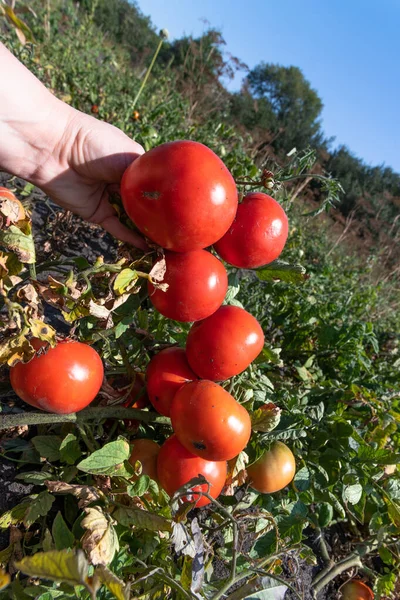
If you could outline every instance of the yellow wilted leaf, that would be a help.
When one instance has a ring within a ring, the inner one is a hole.
[[[95,572],[95,577],[98,578],[99,582],[105,585],[112,594],[114,595],[117,600],[130,600],[130,584],[124,585],[126,584],[115,575],[110,570],[103,566],[99,566]]]
[[[11,367],[21,360],[26,362],[33,358],[35,351],[27,339],[24,334],[18,334],[6,339],[0,343],[0,363],[6,363]]]
[[[0,590],[1,590],[6,587],[10,583],[11,579],[9,574],[7,573],[2,569],[0,569]],[[125,598],[122,599],[125,600]]]
[[[44,578],[59,582],[64,582],[73,586],[78,585],[84,585],[88,588],[87,578],[89,565],[82,550],[74,551],[63,550],[61,551],[39,552],[32,556],[23,558],[21,561],[15,563],[15,566],[24,573],[31,576]]]
[[[137,272],[129,268],[125,268],[119,273],[114,282],[113,288],[116,293],[121,294],[130,290],[135,284],[138,278]]]
[[[112,560],[115,553],[119,548],[119,544],[117,536],[111,521],[102,511],[99,507],[85,508],[86,514],[80,525],[87,530],[81,539],[82,546],[88,554],[91,563],[95,565],[108,565]]]
[[[56,341],[56,331],[49,325],[45,323],[39,319],[30,319],[30,325],[32,333],[35,338],[39,338],[40,340],[48,342],[54,345]]]

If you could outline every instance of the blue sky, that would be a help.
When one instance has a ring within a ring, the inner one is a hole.
[[[243,61],[251,68],[261,61],[299,67],[323,101],[322,126],[327,137],[335,136],[334,145],[345,144],[369,165],[387,164],[400,173],[400,0],[274,0],[163,0],[137,0],[142,12],[149,15],[157,28],[168,28],[172,39],[187,34],[200,35],[205,27],[203,19],[221,30],[226,43],[226,50]],[[229,86],[233,89],[240,87],[240,78]]]

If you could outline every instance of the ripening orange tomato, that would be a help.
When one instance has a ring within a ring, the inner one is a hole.
[[[161,351],[152,358],[148,365],[146,373],[147,386],[147,390],[150,401],[154,408],[161,414],[165,416],[170,416],[170,407],[173,399],[176,393],[182,385],[198,378],[192,370],[187,362],[185,350],[177,347],[171,347]]]
[[[27,363],[20,362],[10,368],[10,376],[11,384],[16,394],[26,403],[43,410],[60,414],[67,414],[80,411],[93,401],[102,385],[104,370],[100,356],[93,348],[86,344],[75,341],[66,340],[49,349],[45,354],[37,354]],[[46,345],[39,340],[32,340],[31,343],[37,351]]]
[[[238,206],[237,214],[233,223],[227,232],[214,246],[220,257],[230,264],[242,268],[251,269],[265,265],[277,259],[285,246],[288,234],[288,222],[286,214],[280,204],[266,194],[258,192],[247,194],[243,200]]]
[[[209,461],[194,455],[187,450],[179,441],[175,434],[173,435],[164,442],[158,455],[157,466],[158,480],[162,488],[171,496],[181,487],[199,475],[203,475],[211,485],[209,494],[214,498],[217,498],[221,492],[224,486],[227,474],[227,463],[224,461]],[[201,507],[211,503],[207,498],[198,494],[191,494],[183,498],[186,501],[197,501],[196,506]],[[207,485],[193,487],[193,491],[207,491]]]
[[[343,585],[340,589],[342,600],[374,600],[374,595],[371,589],[366,585],[362,582],[354,579],[350,581]]]
[[[246,369],[262,350],[264,343],[264,334],[258,321],[249,313],[240,307],[226,305],[221,307],[209,317],[193,324],[187,338],[186,353],[189,364],[199,377],[214,381],[222,381],[240,373]]]
[[[280,490],[287,486],[292,480],[295,474],[296,467],[294,455],[288,447],[282,442],[276,441],[271,444],[269,450],[265,451],[259,459],[247,468],[247,478],[252,488],[262,493],[272,493]]]
[[[184,140],[164,143],[143,154],[129,165],[123,176],[121,184],[121,194],[124,207],[129,217],[142,233],[161,247],[177,252],[186,252],[205,248],[215,243],[226,233],[233,221],[237,210],[238,196],[234,179],[220,158],[209,147],[197,142]]]
[[[155,308],[163,315],[168,318],[183,322],[191,322],[206,318],[215,312],[221,305],[225,297],[228,286],[228,277],[224,266],[214,255],[204,250],[198,250],[184,253],[165,252],[166,272],[162,283],[168,284],[168,289],[163,291],[154,287],[149,280],[148,287],[149,297]]]
[[[139,460],[141,467],[141,475],[147,475],[152,479],[157,481],[157,458],[160,450],[160,446],[157,443],[150,439],[143,438],[143,439],[134,439],[131,454],[129,460],[130,463],[134,468]],[[135,475],[133,479],[138,478]]]
[[[251,422],[249,414],[246,409],[235,400],[233,396],[216,383],[205,380],[201,380],[187,383],[178,390],[173,399],[170,412],[172,426],[178,439],[187,450],[207,460],[229,460],[236,456],[244,449],[248,442],[251,434]]]

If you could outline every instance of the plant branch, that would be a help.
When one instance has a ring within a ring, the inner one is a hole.
[[[359,555],[352,554],[348,557],[331,568],[322,576],[316,577],[313,581],[311,586],[313,591],[314,597],[331,581],[343,572],[353,567],[357,567],[361,569],[363,566]]]
[[[84,423],[92,420],[115,419],[136,419],[147,423],[170,424],[170,419],[153,412],[144,411],[139,409],[128,408],[117,406],[87,408],[77,413],[63,414],[57,414],[42,412],[24,412],[0,416],[0,429],[7,429],[23,425],[57,424],[58,423]]]

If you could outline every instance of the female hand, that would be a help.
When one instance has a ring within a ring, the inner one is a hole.
[[[0,168],[21,177],[43,189],[57,204],[81,216],[87,220],[100,225],[118,239],[144,250],[148,248],[143,238],[121,223],[109,201],[109,193],[118,190],[123,173],[128,165],[144,152],[143,148],[115,127],[76,110],[54,97],[4,46],[0,43],[0,79],[8,83],[0,88]]]

